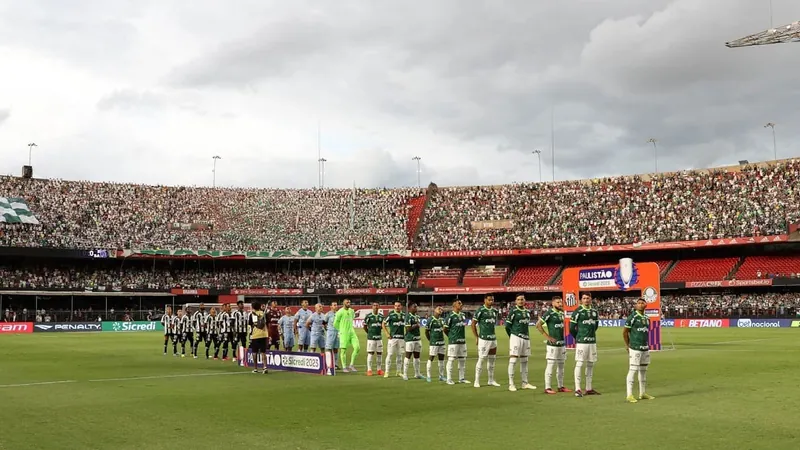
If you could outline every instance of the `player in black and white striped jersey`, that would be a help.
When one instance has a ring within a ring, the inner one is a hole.
[[[197,333],[192,353],[194,358],[197,359],[197,355],[200,343],[203,342],[208,353],[208,343],[209,345],[208,335],[206,327],[206,319],[208,314],[205,310],[205,305],[201,303],[198,310],[193,313],[191,317],[193,332]]]
[[[194,337],[193,335],[191,318],[187,315],[183,309],[179,309],[178,312],[176,322],[175,331],[181,346],[181,357],[185,358],[185,349],[187,341],[190,343],[190,353],[194,346]]]
[[[233,351],[237,352],[238,346],[247,347],[247,334],[248,330],[247,323],[247,316],[244,310],[244,301],[238,301],[236,310],[232,312],[233,337],[232,342]]]
[[[205,325],[206,335],[205,345],[206,359],[210,358],[209,350],[213,343],[215,354],[218,354],[220,342],[218,334],[219,334],[218,328],[219,328],[218,316],[214,307],[211,307],[209,314],[205,318]]]
[[[176,342],[174,338],[174,326],[173,322],[175,317],[172,313],[172,308],[168,306],[165,311],[165,313],[161,318],[161,323],[164,329],[164,355],[167,355],[168,342],[172,339],[173,341],[173,350],[174,356],[177,356],[177,346]]]
[[[217,322],[218,328],[217,328],[219,343],[223,350],[222,360],[227,362],[228,358],[229,345],[231,341],[231,323],[230,304],[224,304],[222,312],[217,317]],[[216,347],[214,359],[218,359],[219,353],[219,347]]]

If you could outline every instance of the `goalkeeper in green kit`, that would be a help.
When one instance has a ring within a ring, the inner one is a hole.
[[[350,306],[352,302],[348,299],[344,299],[342,308],[336,312],[333,325],[336,330],[338,330],[340,343],[340,349],[339,354],[344,373],[351,372],[357,372],[354,363],[360,349],[360,343],[353,327],[353,321],[355,317],[355,311]],[[346,351],[349,346],[353,346],[349,368],[346,363]]]

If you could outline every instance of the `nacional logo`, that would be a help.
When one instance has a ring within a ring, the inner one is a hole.
[[[780,320],[768,320],[754,321],[748,318],[747,318],[737,320],[737,327],[742,328],[780,328]]]

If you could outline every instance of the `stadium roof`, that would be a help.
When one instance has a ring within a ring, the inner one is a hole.
[[[796,21],[788,25],[770,29],[725,43],[725,45],[730,48],[746,47],[781,43],[796,42],[800,42],[800,21]]]

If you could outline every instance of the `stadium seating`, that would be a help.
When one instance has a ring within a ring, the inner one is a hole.
[[[454,287],[459,285],[462,272],[462,268],[454,268],[437,266],[432,268],[421,269],[417,280],[417,287]]]
[[[695,259],[679,260],[664,280],[666,282],[695,281],[714,281],[726,279],[729,275],[738,261],[738,257],[730,258],[708,259]]]
[[[800,256],[752,256],[746,258],[735,274],[735,278],[741,280],[780,277],[800,277]]]
[[[504,284],[508,273],[508,267],[499,267],[491,265],[472,267],[466,270],[463,279],[462,286],[473,287],[499,286]]]
[[[528,266],[519,268],[515,271],[508,283],[509,286],[542,286],[547,285],[550,280],[555,276],[560,267],[561,266]]]

